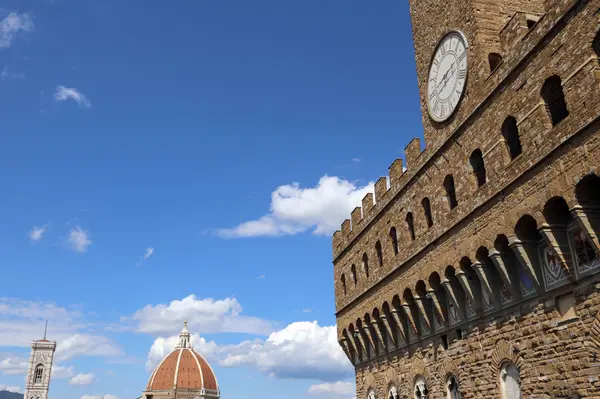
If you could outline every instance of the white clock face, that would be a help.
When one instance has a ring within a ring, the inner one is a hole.
[[[452,31],[445,36],[439,43],[431,62],[428,80],[428,96],[427,100],[429,113],[432,119],[437,122],[442,122],[446,120],[453,114],[461,99],[465,89],[468,69],[467,56],[467,49],[468,45],[466,39],[463,34],[457,31]]]

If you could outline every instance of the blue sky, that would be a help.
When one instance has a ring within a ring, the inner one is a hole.
[[[422,130],[407,2],[242,0],[160,2],[152,0],[3,0],[0,4],[0,180],[3,191],[0,213],[0,262],[3,277],[0,298],[0,385],[23,388],[29,341],[43,334],[44,319],[49,318],[49,338],[59,341],[50,398],[80,399],[85,396],[113,395],[119,399],[137,398],[143,390],[154,362],[169,351],[184,319],[189,321],[195,347],[208,358],[216,371],[223,397],[352,398],[352,369],[336,344],[330,235],[395,159],[402,156],[405,145]]]

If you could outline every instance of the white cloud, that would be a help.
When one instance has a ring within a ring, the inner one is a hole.
[[[93,373],[89,373],[85,374],[84,373],[80,373],[71,378],[69,382],[70,385],[88,385],[92,383],[94,381],[95,377]]]
[[[144,260],[149,258],[154,252],[154,248],[150,248],[152,247],[148,248],[147,248],[145,253],[143,257]]]
[[[10,355],[9,355],[0,360],[0,369],[4,374],[11,375],[15,375],[26,374],[28,367],[28,360],[24,358],[19,357],[15,355]]]
[[[364,186],[357,186],[353,183],[338,177],[325,175],[319,181],[316,187],[310,188],[301,188],[298,183],[294,183],[278,187],[271,195],[270,213],[256,220],[245,222],[233,228],[217,229],[216,234],[221,237],[225,238],[292,235],[310,230],[317,235],[329,235],[339,228],[344,219],[348,218],[351,212],[356,206],[360,206],[363,198],[368,192],[373,192],[374,186],[372,182]]]
[[[85,334],[77,333],[59,341],[57,345],[55,356],[58,361],[65,361],[74,357],[83,356],[106,357],[117,357],[122,355],[123,353],[120,347],[115,344],[110,338],[96,335]]]
[[[72,377],[74,373],[73,370],[72,366],[53,365],[52,368],[51,374],[52,378],[64,379]]]
[[[78,104],[80,108],[90,108],[91,104],[84,94],[74,88],[68,88],[58,84],[54,97],[55,100],[61,102],[69,100],[73,100]]]
[[[308,391],[308,394],[318,396],[326,396],[332,398],[349,398],[354,396],[356,391],[355,383],[342,381],[336,381],[336,382],[311,385]]]
[[[332,326],[321,327],[315,322],[296,322],[289,325],[284,329],[273,333],[264,341],[257,340],[244,342],[223,348],[226,355],[220,363],[224,367],[250,366],[255,367],[263,373],[281,378],[308,379],[315,379],[328,382],[344,379],[353,375],[353,368],[337,342],[336,327]]]
[[[15,39],[19,32],[29,32],[34,29],[34,25],[30,13],[18,13],[12,12],[1,21],[0,22],[0,48],[9,48]]]
[[[148,305],[134,313],[131,317],[122,319],[122,322],[133,322],[135,331],[154,335],[167,336],[178,334],[182,327],[185,320],[189,321],[188,326],[192,332],[201,333],[233,332],[266,335],[273,330],[272,323],[260,318],[241,315],[242,307],[235,298],[228,298],[217,300],[211,298],[199,299],[194,294],[179,300],[175,300],[168,304]]]
[[[22,73],[11,72],[8,70],[8,66],[4,66],[0,74],[0,78],[1,80],[10,79],[21,79],[21,80],[25,79],[25,75]]]
[[[314,379],[326,382],[332,382],[353,376],[353,368],[337,342],[336,327],[332,326],[321,327],[316,322],[295,322],[281,330],[273,333],[265,340],[258,339],[245,341],[235,345],[219,345],[213,341],[208,341],[196,334],[192,334],[192,346],[210,362],[217,363],[224,367],[250,367],[255,368],[267,375],[280,378],[303,379]],[[174,349],[179,338],[175,335],[168,338],[157,338],[150,349],[146,365],[147,370],[151,371],[158,363]]]
[[[179,340],[179,336],[171,336],[173,337],[166,338],[160,337],[155,340],[148,354],[148,358],[146,364],[147,371],[152,371],[161,360],[174,350]],[[217,355],[220,350],[219,346],[213,341],[208,341],[197,334],[192,334],[191,339],[191,344],[196,351],[209,360],[217,359]]]
[[[84,395],[79,399],[119,399],[115,396],[106,394],[108,395]]]
[[[362,161],[358,158],[353,158],[352,161],[357,163]]]
[[[27,301],[0,297],[0,347],[17,347],[28,348],[32,340],[39,339],[43,336],[45,320],[51,320],[48,326],[48,339],[58,341],[55,356],[55,362],[59,363],[80,356],[121,357],[123,353],[122,348],[108,337],[91,333],[83,320],[83,314],[79,308],[66,308],[50,303]],[[17,356],[8,355],[0,357],[0,369],[8,374],[24,374],[27,369],[27,359],[22,359]],[[72,376],[72,371],[65,367],[54,369],[63,374],[66,378]]]
[[[14,386],[0,385],[0,391],[8,391],[16,393],[20,393],[21,388],[17,386]]]
[[[71,229],[68,236],[67,241],[67,245],[72,249],[77,252],[85,252],[92,243],[89,232],[82,229],[82,228],[78,226]]]
[[[26,375],[28,369],[29,363],[27,358],[22,357],[12,354],[6,354],[4,355],[0,354],[0,371],[7,375]],[[56,364],[52,366],[52,377],[57,379],[70,378],[73,374],[73,370],[71,366],[67,367]]]
[[[151,247],[150,247],[148,248],[147,248],[143,256],[140,260],[137,265],[138,267],[146,260],[151,256],[152,256],[155,250]]]
[[[36,242],[40,241],[47,230],[49,226],[49,224],[45,224],[47,225],[39,226],[34,226],[29,233],[29,235],[30,239],[34,242]]]

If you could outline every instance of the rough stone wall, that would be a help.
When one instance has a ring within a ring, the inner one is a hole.
[[[396,352],[356,369],[357,398],[366,398],[369,389],[375,388],[377,398],[387,398],[389,387],[393,385],[397,388],[400,398],[412,398],[413,382],[417,375],[424,375],[432,398],[446,398],[445,384],[448,374],[458,377],[462,398],[499,398],[499,369],[503,360],[509,360],[520,366],[523,395],[527,399],[574,398],[600,398],[600,350],[592,348],[590,336],[593,327],[600,328],[600,283],[578,287],[575,293],[577,318],[561,322],[560,314],[555,308],[536,301],[480,323],[475,323],[463,332],[463,340],[452,335],[447,351],[436,341],[426,341],[406,352]]]
[[[477,27],[478,15],[469,1],[443,2],[436,0],[419,0],[411,3],[412,23],[423,27],[412,30],[415,42],[419,83],[423,90],[432,51],[438,39],[450,28],[462,29],[470,43],[470,69],[466,94],[456,114],[446,125],[436,126],[428,119],[425,99],[421,99],[427,148],[421,153],[419,140],[411,142],[406,149],[407,171],[402,172],[403,160],[396,160],[390,167],[389,179],[378,179],[374,195],[367,196],[333,238],[333,250],[338,336],[342,340],[346,329],[378,311],[408,290],[415,296],[418,282],[426,282],[435,271],[442,277],[447,266],[457,268],[463,256],[475,262],[479,248],[493,249],[497,235],[514,236],[516,222],[528,213],[541,225],[547,221],[541,209],[552,197],[561,196],[571,208],[576,205],[575,186],[582,177],[591,173],[600,174],[600,61],[591,48],[592,40],[600,28],[600,0],[528,2],[502,2],[500,10],[521,5],[523,9],[508,15],[497,37],[503,56],[502,64],[491,73],[485,64]],[[414,379],[419,373],[425,376],[433,398],[442,398],[445,379],[450,372],[458,377],[463,398],[499,398],[498,373],[502,359],[511,360],[521,368],[522,387],[525,398],[575,397],[575,393],[587,398],[600,398],[600,277],[596,275],[582,279],[458,326],[467,335],[460,340],[454,328],[450,328],[402,348],[386,351],[357,366],[357,398],[366,398],[368,388],[377,388],[377,398],[385,398],[391,382],[400,390],[400,397],[412,397]],[[553,126],[539,92],[544,82],[551,75],[560,76],[569,113],[567,118]],[[508,116],[515,116],[524,153],[511,161],[500,128]],[[487,175],[487,183],[478,188],[469,161],[470,154],[478,148],[483,152]],[[564,322],[556,304],[559,297],[573,293],[576,317]],[[449,173],[454,177],[458,206],[450,210],[443,185],[444,179]],[[421,203],[426,196],[430,200],[434,226],[427,227]],[[544,13],[532,29],[526,28],[526,13]],[[406,222],[408,212],[413,213],[416,239],[411,241]],[[389,234],[391,226],[396,228],[399,246],[398,254],[394,253]],[[378,240],[383,251],[383,264],[379,267],[375,247]],[[440,340],[441,333],[448,335],[449,347],[444,350]],[[351,265],[356,266],[358,281],[354,287],[351,275]],[[362,258],[368,254],[369,277],[365,275]],[[346,281],[346,294],[339,279],[343,273]]]
[[[478,226],[470,225],[457,232],[458,224],[467,225],[482,204],[498,200],[504,190],[524,190],[514,183],[516,177],[529,173],[532,166],[545,160],[549,152],[600,114],[600,84],[595,73],[600,67],[600,61],[593,54],[591,43],[598,29],[598,17],[594,13],[600,6],[600,0],[580,3],[579,10],[568,24],[548,44],[541,43],[541,37],[550,31],[550,16],[545,16],[534,29],[542,30],[535,36],[532,31],[521,44],[535,49],[502,83],[492,94],[486,103],[463,124],[457,134],[435,153],[421,153],[414,165],[408,164],[408,170],[396,178],[390,172],[392,185],[388,188],[385,179],[380,179],[375,188],[375,205],[367,212],[358,213],[355,223],[346,222],[333,238],[336,309],[340,311],[369,289],[399,273],[414,273],[407,269],[415,256],[422,257],[432,251],[443,253],[444,240],[453,235],[453,240],[471,237]],[[558,125],[553,128],[540,96],[541,87],[545,79],[555,73],[561,77],[570,115]],[[501,125],[510,114],[517,119],[523,154],[511,162],[501,134]],[[487,174],[487,184],[477,189],[468,157],[477,147],[483,151]],[[458,206],[450,211],[442,182],[449,173],[454,176]],[[420,201],[426,196],[430,199],[434,222],[431,228],[426,228]],[[409,211],[413,213],[417,238],[414,242],[409,237],[405,217]],[[398,255],[394,254],[389,237],[389,228],[396,227],[400,249]],[[376,266],[375,244],[378,239],[382,245],[384,262],[381,268]],[[370,277],[366,279],[361,266],[363,253],[368,253]],[[507,210],[513,209],[519,204],[504,202],[506,207],[496,212],[503,220]],[[353,263],[358,271],[358,285],[353,287],[350,270]],[[343,272],[346,277],[347,293],[345,296],[339,279]],[[504,64],[491,75],[490,79],[502,72],[508,61],[506,56]],[[534,201],[522,195],[514,202]],[[489,217],[477,222],[485,226],[490,222]],[[431,258],[437,261],[439,256],[434,254]],[[469,91],[475,90],[469,82]],[[466,108],[464,101],[460,109]]]

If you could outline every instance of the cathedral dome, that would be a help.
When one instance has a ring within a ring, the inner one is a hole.
[[[179,343],[175,349],[160,362],[151,375],[146,388],[146,397],[159,397],[161,393],[166,393],[170,391],[184,392],[202,397],[211,398],[219,398],[219,391],[216,377],[209,363],[197,352],[191,347],[190,340],[190,334],[187,330],[187,321],[179,337]]]

